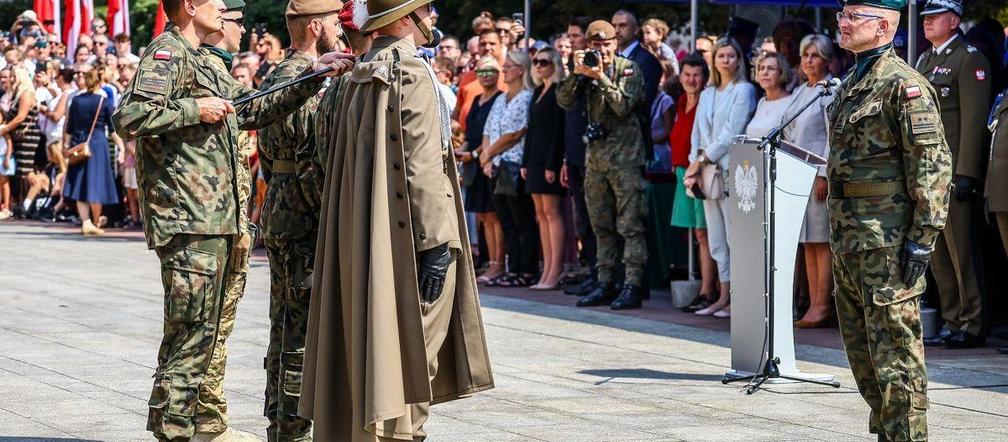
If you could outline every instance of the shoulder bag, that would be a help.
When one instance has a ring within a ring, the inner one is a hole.
[[[691,180],[691,184],[686,186],[686,191],[689,196],[697,199],[718,200],[724,199],[726,195],[723,172],[717,163],[706,163],[695,167],[688,169],[684,180],[688,181]]]
[[[81,164],[91,157],[90,142],[97,120],[103,108],[104,100],[104,96],[100,96],[100,100],[86,140],[69,148],[63,153],[68,162],[68,167],[72,167]]]

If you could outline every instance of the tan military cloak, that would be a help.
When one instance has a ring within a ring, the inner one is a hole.
[[[408,404],[445,402],[493,387],[466,227],[455,168],[436,165],[437,173],[408,174],[420,157],[412,155],[422,149],[442,149],[439,133],[430,133],[440,124],[433,87],[419,87],[419,81],[428,75],[411,42],[383,37],[354,69],[345,95],[330,124],[338,126],[329,150],[325,192],[323,198],[304,366],[300,414],[314,420],[315,434],[341,441],[373,440],[377,436],[413,439]],[[439,245],[444,232],[454,232],[458,232],[448,244],[460,254],[456,263],[455,299],[447,337],[438,356],[439,368],[433,381],[429,382],[415,250]],[[430,140],[425,146],[414,145],[410,140]],[[423,109],[407,109],[417,103],[428,103]],[[443,206],[444,211],[420,209]]]

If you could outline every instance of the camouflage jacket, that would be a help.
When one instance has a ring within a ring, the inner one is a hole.
[[[589,123],[600,123],[607,129],[608,135],[603,139],[592,141],[587,147],[585,164],[587,168],[599,171],[643,166],[645,146],[638,116],[638,107],[643,105],[645,81],[640,70],[632,61],[618,56],[601,80],[593,81],[592,86],[583,91],[588,96],[587,107]],[[562,82],[557,92],[557,100],[561,107],[569,110],[574,106],[583,86],[578,87],[577,76],[572,75]]]
[[[252,155],[253,151],[248,148],[253,144],[250,141],[250,134],[246,131],[239,131],[238,136],[238,146],[237,150],[238,157],[236,163],[236,182],[239,206],[239,213],[242,223],[246,225],[249,221],[248,214],[248,205],[252,191],[252,185],[251,172],[248,159]],[[212,50],[210,60],[212,64],[224,71],[228,72],[226,61]]]
[[[299,110],[259,131],[260,163],[270,177],[262,211],[263,238],[274,240],[298,239],[314,235],[318,227],[318,210],[308,204],[296,173],[312,160],[315,143],[314,131],[315,115],[324,89],[317,88],[315,93]],[[290,51],[287,56],[269,75],[259,87],[264,90],[281,83],[297,78],[312,64],[311,58],[303,52]]]
[[[233,100],[256,91],[237,82],[229,74],[215,66],[214,56],[204,48],[195,48],[182,38],[175,26],[152,41],[140,62],[136,75],[127,88],[113,117],[116,132],[125,139],[137,139],[137,167],[140,203],[148,246],[153,248],[165,245],[177,234],[243,234],[248,229],[239,215],[237,165],[238,129],[255,129],[269,124],[301,106],[319,87],[321,79],[304,83],[246,104],[217,124],[205,124],[200,121],[196,98],[213,96]]]
[[[889,49],[875,63],[861,80],[855,84],[853,73],[847,77],[835,93],[835,101],[828,107],[830,152],[828,160],[828,176],[830,183],[829,205],[832,249],[838,254],[902,245],[905,238],[931,248],[946,221],[952,173],[950,152],[945,140],[935,92],[926,80]]]
[[[349,82],[349,75],[344,75],[333,79],[332,83],[328,86],[319,104],[315,117],[315,143],[305,143],[298,151],[298,158],[311,158],[302,168],[302,162],[298,162],[298,179],[308,203],[317,212],[321,210],[321,200],[325,185],[326,169],[331,160],[328,156],[330,140],[335,139],[334,129],[338,127],[340,105]],[[310,151],[311,146],[315,151]]]

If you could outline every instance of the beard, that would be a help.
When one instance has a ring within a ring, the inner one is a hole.
[[[332,52],[336,49],[336,39],[330,35],[323,26],[322,32],[317,40],[315,44],[316,51],[320,55],[327,53]]]

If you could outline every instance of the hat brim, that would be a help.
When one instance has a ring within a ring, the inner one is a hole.
[[[946,12],[951,12],[957,15],[960,15],[956,11],[950,8],[942,7],[931,9],[926,9],[919,13],[920,16],[925,16],[934,15]]]
[[[394,22],[408,15],[421,7],[433,2],[433,0],[412,0],[401,5],[398,9],[376,17],[369,17],[362,27],[360,32],[373,32]]]

